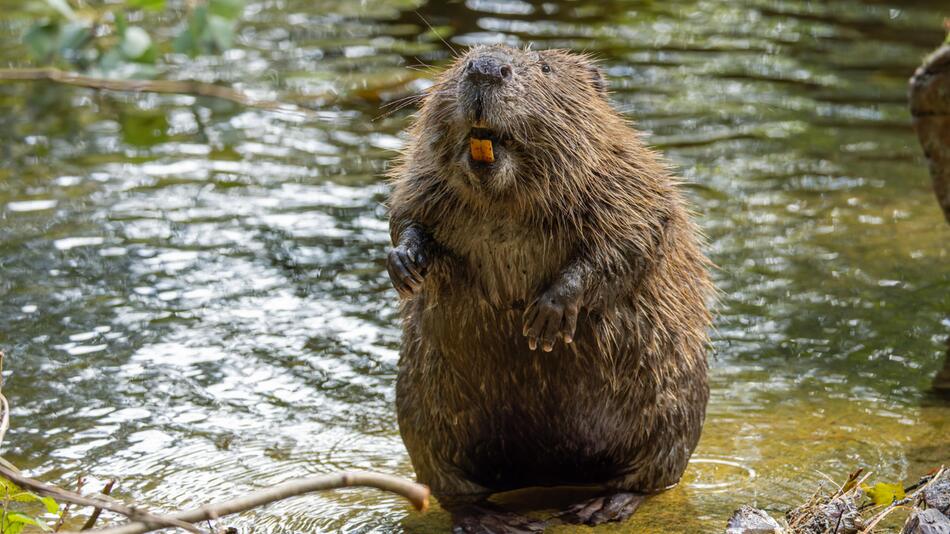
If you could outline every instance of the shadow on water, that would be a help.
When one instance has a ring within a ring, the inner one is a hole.
[[[411,476],[392,410],[399,339],[395,302],[382,262],[388,241],[382,174],[403,139],[411,109],[388,113],[383,106],[430,83],[410,65],[442,65],[453,54],[420,20],[420,15],[455,47],[493,41],[587,50],[600,58],[612,85],[612,99],[680,169],[706,232],[722,297],[713,339],[712,394],[703,441],[680,487],[650,500],[628,525],[605,527],[604,532],[715,532],[737,504],[753,502],[780,513],[811,493],[826,473],[837,479],[859,465],[885,480],[909,479],[950,458],[950,410],[925,392],[943,357],[950,305],[950,231],[939,216],[905,107],[906,81],[924,53],[941,40],[941,2],[845,1],[825,4],[792,0],[658,2],[478,0],[443,2],[250,1],[235,51],[182,65],[175,75],[289,95],[343,94],[311,120],[182,96],[133,96],[46,85],[0,84],[0,318],[0,344],[8,354],[7,393],[14,407],[6,452],[11,460],[43,478],[69,485],[79,473],[121,478],[121,492],[161,507],[185,506],[306,474],[362,467]],[[234,520],[259,532],[443,530],[447,514],[411,515],[397,498],[369,492],[343,491],[283,502]],[[26,56],[18,37],[29,21],[18,2],[0,0],[0,62],[16,65]],[[555,490],[510,496],[515,505],[533,507],[560,502],[565,494]]]

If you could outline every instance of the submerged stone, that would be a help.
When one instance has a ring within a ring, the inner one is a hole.
[[[779,534],[784,532],[779,523],[764,511],[747,505],[744,505],[735,511],[728,521],[726,530],[726,534]]]

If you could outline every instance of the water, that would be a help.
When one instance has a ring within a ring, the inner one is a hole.
[[[681,486],[651,501],[627,524],[601,532],[717,532],[737,505],[752,502],[779,514],[812,494],[825,474],[839,480],[856,466],[875,471],[874,480],[909,480],[950,459],[950,408],[925,393],[950,331],[950,230],[937,209],[905,105],[906,80],[925,53],[941,41],[945,0],[808,2],[797,0],[661,2],[529,2],[488,0],[422,5],[407,1],[250,1],[235,51],[176,68],[177,76],[233,83],[254,94],[320,105],[319,117],[270,113],[192,97],[108,94],[44,84],[0,84],[0,344],[7,353],[5,392],[14,408],[4,456],[38,477],[68,486],[85,473],[91,486],[119,477],[118,495],[169,510],[236,495],[293,477],[356,468],[412,476],[392,409],[399,335],[395,300],[382,264],[388,241],[382,172],[402,141],[411,110],[387,114],[380,105],[425,87],[427,73],[410,65],[444,64],[451,54],[414,14],[416,9],[457,47],[495,40],[588,50],[603,59],[616,103],[680,169],[709,242],[723,299],[718,311],[711,364],[712,394],[703,440]],[[416,514],[395,496],[352,490],[296,498],[227,521],[257,533],[442,531],[449,523],[444,511]],[[26,54],[17,37],[31,20],[19,1],[0,0],[0,65],[23,65]],[[549,492],[520,499],[550,506],[571,498]]]

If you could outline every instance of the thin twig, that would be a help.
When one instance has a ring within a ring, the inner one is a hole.
[[[165,518],[179,522],[194,523],[245,511],[287,498],[317,491],[358,486],[376,488],[401,495],[407,499],[419,510],[427,510],[430,492],[428,487],[394,476],[368,472],[345,472],[341,473],[294,480],[280,484],[229,500],[167,515]],[[149,524],[141,520],[115,527],[88,531],[90,534],[141,534],[168,527],[164,525]]]
[[[254,98],[238,90],[220,85],[194,81],[122,79],[96,78],[53,68],[19,68],[17,69],[0,69],[0,81],[48,81],[62,84],[102,90],[125,92],[142,92],[166,94],[178,94],[211,97],[226,100],[245,106],[271,111],[302,114],[312,117],[318,116],[314,111],[300,106],[271,100]]]
[[[64,525],[67,518],[69,514],[72,503],[66,503],[63,507],[59,517],[55,524],[53,531],[56,532],[60,531]],[[85,478],[80,475],[77,480],[76,492],[81,494],[82,488],[85,482]]]
[[[139,521],[157,528],[163,528],[171,526],[182,528],[197,534],[203,533],[190,523],[169,517],[162,517],[154,515],[137,507],[130,507],[104,497],[87,497],[24,476],[7,462],[0,462],[0,475],[6,478],[21,488],[29,489],[38,494],[51,497],[60,502],[71,502],[78,505],[104,509],[124,515],[135,521]]]
[[[875,526],[894,510],[911,502],[912,498],[906,498],[901,500],[895,500],[880,512],[871,518],[864,530],[860,531],[860,534],[868,534],[872,533]]]
[[[102,511],[102,508],[98,507],[93,510],[93,512],[80,530],[83,531],[89,530],[93,528]],[[106,496],[109,496],[115,484],[115,480],[113,479],[108,481],[100,493]]]

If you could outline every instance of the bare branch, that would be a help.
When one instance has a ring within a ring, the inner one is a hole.
[[[80,530],[85,531],[93,528],[103,509],[96,507],[93,512]],[[115,483],[115,479],[108,481],[100,493],[107,496],[110,495]]]
[[[72,503],[66,503],[63,507],[59,517],[53,528],[53,532],[58,532],[62,529],[69,514]],[[85,483],[85,478],[80,475],[77,479],[77,483],[76,492],[81,494],[82,489]]]
[[[424,511],[428,508],[430,491],[428,487],[394,476],[368,472],[346,472],[294,480],[226,501],[207,505],[190,510],[169,514],[165,519],[193,523],[215,519],[228,515],[245,511],[287,498],[317,491],[358,486],[375,488],[401,495],[410,501],[416,509]],[[167,527],[168,521],[163,525],[151,524],[141,521],[134,522],[110,528],[87,531],[91,534],[141,534]]]
[[[316,112],[296,105],[270,100],[256,99],[238,90],[220,85],[193,81],[122,79],[96,78],[52,68],[24,68],[22,69],[0,69],[0,81],[48,81],[62,84],[102,90],[125,92],[142,92],[166,94],[179,94],[211,97],[226,100],[245,106],[271,111],[298,114],[316,118]]]
[[[178,527],[197,534],[203,533],[189,522],[179,520],[169,517],[162,517],[154,515],[137,507],[130,507],[105,497],[87,497],[30,478],[23,475],[8,462],[4,461],[0,463],[0,475],[22,488],[28,489],[38,494],[51,497],[60,502],[70,502],[78,505],[104,509],[124,515],[135,521],[141,522],[155,528]]]

